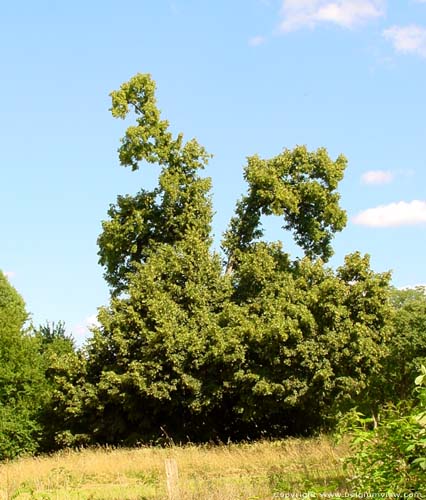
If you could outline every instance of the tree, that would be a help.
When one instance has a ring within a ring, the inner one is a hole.
[[[251,252],[245,252],[233,277],[240,313],[233,316],[232,335],[238,335],[244,354],[244,361],[235,375],[235,411],[239,429],[245,429],[246,435],[255,436],[309,433],[317,429],[331,426],[337,413],[354,405],[364,405],[369,411],[374,401],[370,395],[370,379],[380,368],[380,363],[386,351],[383,345],[388,335],[387,325],[389,318],[388,290],[389,274],[377,274],[371,271],[368,258],[358,254],[350,255],[336,273],[318,261],[314,262],[307,258],[291,263],[277,244],[258,243]]]
[[[37,451],[41,430],[39,419],[39,413],[44,400],[46,387],[44,381],[42,366],[38,343],[34,338],[30,336],[24,325],[28,318],[23,299],[8,281],[4,274],[0,271],[0,460],[12,458],[19,454]]]
[[[37,343],[40,362],[40,369],[43,375],[45,387],[45,395],[38,416],[38,421],[41,429],[38,442],[38,451],[49,452],[71,442],[65,443],[61,433],[66,417],[61,411],[62,396],[66,386],[66,379],[64,371],[67,375],[69,380],[73,379],[72,375],[76,369],[80,369],[81,365],[73,337],[66,332],[65,322],[61,321],[56,323],[47,321],[37,328],[33,328],[33,340]]]
[[[345,258],[345,265],[334,272],[323,265],[332,254],[331,240],[336,232],[342,230],[346,223],[346,213],[340,208],[337,188],[346,167],[347,160],[341,155],[333,163],[324,148],[309,153],[303,145],[287,151],[271,159],[265,161],[257,156],[249,158],[245,170],[248,192],[237,204],[236,212],[225,235],[223,246],[227,259],[227,273],[231,275],[233,290],[232,300],[246,311],[234,329],[241,334],[245,363],[238,373],[240,402],[236,403],[242,420],[253,429],[261,423],[265,432],[306,432],[322,425],[340,408],[346,408],[356,403],[376,408],[370,392],[370,380],[378,370],[386,351],[383,345],[387,338],[390,313],[388,301],[390,273],[376,274],[371,270],[368,257],[356,253]],[[267,243],[259,240],[263,234],[261,223],[262,214],[283,216],[283,230],[292,231],[296,242],[305,253],[304,259],[293,259],[284,250],[281,242]]]
[[[368,381],[382,360],[388,313],[388,274],[376,274],[370,268],[368,256],[350,255],[336,272],[323,265],[332,254],[331,241],[335,233],[343,229],[347,216],[339,205],[338,185],[347,163],[343,155],[332,161],[324,148],[310,153],[303,145],[269,160],[250,157],[245,172],[249,192],[241,198],[223,241],[226,263],[212,249],[210,180],[200,175],[210,156],[195,139],[185,142],[181,133],[174,137],[155,102],[155,85],[149,75],[137,75],[112,94],[112,116],[124,119],[132,115],[137,123],[128,127],[118,152],[121,164],[137,172],[143,163],[159,165],[158,185],[152,190],[142,190],[134,196],[120,196],[110,208],[98,240],[100,262],[111,291],[110,304],[99,311],[99,325],[78,360],[57,373],[56,410],[64,416],[65,428],[55,430],[58,442],[93,442],[126,443],[156,440],[166,436],[181,440],[237,439],[309,432],[325,424],[339,407],[369,400]],[[283,228],[292,232],[305,254],[304,259],[292,259],[280,242],[262,242],[261,216],[273,214],[283,217]]]
[[[168,130],[168,123],[161,119],[155,101],[153,80],[147,75],[137,75],[112,94],[112,115],[124,119],[131,110],[136,118],[136,125],[128,128],[119,151],[121,164],[138,171],[141,161],[158,164],[161,168],[157,187],[151,191],[142,190],[135,196],[119,196],[116,205],[111,206],[98,241],[100,262],[106,269],[105,277],[111,287],[112,300],[109,307],[102,309],[99,315],[100,327],[96,329],[87,350],[86,394],[90,394],[83,410],[95,441],[119,442],[158,436],[161,428],[181,437],[206,432],[205,423],[220,398],[221,380],[215,367],[228,355],[232,344],[224,338],[225,332],[220,326],[222,310],[231,291],[228,278],[223,277],[220,256],[211,251],[211,229],[212,211],[210,195],[210,179],[199,176],[210,155],[194,139],[185,143],[181,133],[175,139]]]
[[[40,349],[46,361],[47,369],[50,365],[50,359],[52,356],[75,352],[75,343],[72,335],[67,334],[65,324],[63,321],[55,322],[46,321],[45,324],[41,325],[35,330],[34,334],[40,343]]]
[[[0,271],[0,333],[3,338],[18,334],[22,329],[24,324],[27,320],[28,316],[25,310],[25,304],[22,298],[9,282],[6,276]]]
[[[426,363],[426,296],[424,287],[401,290],[392,289],[391,300],[393,309],[391,334],[387,345],[388,353],[384,362],[384,368],[378,381],[384,402],[397,402],[411,398],[411,382],[420,369],[421,365]]]

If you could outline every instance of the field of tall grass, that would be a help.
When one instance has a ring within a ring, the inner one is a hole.
[[[343,443],[337,445],[329,438],[324,436],[310,439],[295,439],[215,446],[211,445],[199,446],[142,447],[134,449],[95,448],[76,451],[63,451],[50,456],[24,458],[0,465],[0,498],[5,500],[20,499],[58,500],[75,499],[135,500],[150,499],[213,499],[217,500],[285,498],[292,494],[301,497],[313,492],[345,492],[347,487],[341,460],[348,454],[348,446]],[[176,464],[178,469],[178,479],[172,477],[167,480],[165,462]]]

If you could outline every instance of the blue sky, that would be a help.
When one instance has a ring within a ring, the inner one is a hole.
[[[393,282],[397,287],[426,283],[424,256],[426,244],[426,99],[426,0],[164,0],[84,1],[24,0],[17,2],[3,2],[0,17],[1,105],[0,136],[0,267],[23,296],[34,322],[65,320],[68,330],[81,342],[98,307],[108,302],[108,291],[99,266],[96,241],[109,205],[118,194],[133,193],[154,183],[157,170],[152,165],[133,173],[119,166],[116,151],[126,124],[111,118],[109,93],[137,72],[150,72],[157,83],[159,107],[175,131],[182,131],[187,138],[196,137],[214,156],[206,173],[212,177],[215,212],[214,229],[217,245],[233,211],[236,201],[245,189],[241,172],[248,154],[269,157],[300,143],[312,149],[325,145],[332,158],[343,152],[350,162],[341,188],[342,204],[350,216],[347,228],[336,237],[332,266],[340,266],[346,254],[355,250],[370,253],[375,271],[393,270]],[[291,249],[290,236],[281,231],[278,221],[265,221],[267,238],[280,239]]]

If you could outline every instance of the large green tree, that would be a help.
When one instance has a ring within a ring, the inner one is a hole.
[[[382,360],[388,314],[388,274],[373,273],[367,256],[351,254],[336,272],[324,266],[332,251],[331,242],[335,233],[345,227],[346,215],[339,205],[338,185],[347,164],[343,155],[332,161],[324,148],[310,152],[302,145],[268,160],[250,157],[244,174],[249,189],[239,202],[223,241],[224,259],[212,250],[210,180],[201,174],[210,156],[195,139],[185,142],[182,133],[174,136],[157,108],[154,83],[150,76],[138,74],[111,94],[113,116],[127,120],[133,117],[135,124],[128,127],[119,149],[120,163],[138,173],[142,165],[156,164],[159,172],[157,186],[130,196],[120,196],[110,208],[99,239],[99,257],[112,293],[110,304],[99,311],[99,323],[83,354],[68,368],[57,367],[58,390],[55,395],[57,413],[64,416],[65,428],[56,430],[57,442],[134,442],[168,436],[179,439],[241,438],[307,432],[324,425],[338,408],[359,401],[370,401],[368,382]],[[305,253],[302,259],[293,259],[280,242],[262,242],[262,216],[282,216],[283,226]]]
[[[343,155],[332,161],[323,147],[311,153],[302,145],[266,160],[256,156],[248,158],[244,176],[248,185],[247,194],[237,203],[236,212],[224,237],[223,248],[227,258],[226,271],[231,277],[233,289],[232,301],[239,306],[240,312],[234,325],[234,334],[238,332],[244,352],[244,363],[236,374],[238,400],[236,404],[243,423],[271,433],[272,429],[304,432],[325,424],[336,410],[358,403],[375,410],[374,399],[370,393],[370,381],[380,369],[380,363],[386,353],[385,343],[389,332],[389,273],[377,274],[370,269],[369,257],[357,253],[347,256],[344,264],[335,272],[323,265],[333,254],[331,243],[334,234],[346,226],[346,214],[339,204],[338,184],[342,179],[347,162]],[[263,242],[262,216],[282,216],[284,235],[283,242]],[[285,241],[290,232],[304,253],[303,259],[294,259],[285,250]]]
[[[377,274],[371,270],[368,257],[356,253],[346,257],[344,265],[334,272],[319,261],[314,262],[307,258],[291,262],[278,244],[259,243],[239,257],[239,264],[233,273],[234,295],[238,305],[231,319],[232,334],[238,338],[243,354],[243,361],[234,376],[234,399],[236,420],[240,429],[245,429],[248,435],[274,435],[312,432],[317,428],[331,425],[337,412],[356,405],[376,413],[375,395],[371,390],[371,381],[381,371],[381,362],[387,353],[386,344],[389,334],[390,307],[388,297],[389,273]]]

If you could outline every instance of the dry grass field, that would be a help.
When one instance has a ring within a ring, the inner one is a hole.
[[[173,459],[178,467],[178,491],[173,487],[173,498],[180,500],[227,499],[256,499],[283,498],[292,494],[296,497],[308,496],[309,492],[345,492],[345,478],[341,460],[349,453],[346,444],[337,445],[325,436],[311,439],[296,439],[216,446],[173,446],[164,448],[144,447],[133,449],[121,449],[101,448],[60,452],[53,455],[34,458],[26,458],[0,465],[0,500],[25,499],[52,500],[79,499],[83,500],[96,499],[122,500],[163,499],[172,498],[168,491],[165,466],[166,459]]]

